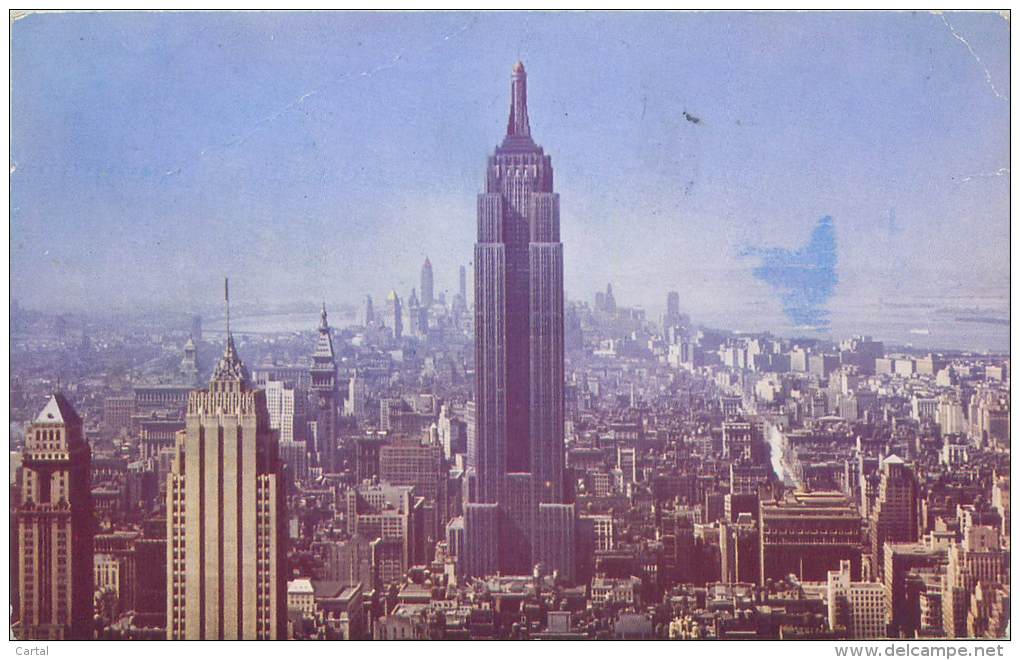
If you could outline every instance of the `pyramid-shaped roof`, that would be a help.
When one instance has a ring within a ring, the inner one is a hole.
[[[319,333],[313,357],[316,363],[328,362],[333,360],[335,355],[332,339],[331,330],[327,318],[325,304],[323,304],[320,317]]]
[[[212,375],[212,381],[237,381],[242,383],[247,386],[249,382],[249,375],[245,366],[238,356],[232,335],[228,332],[225,351],[215,368]]]
[[[334,359],[334,351],[330,332],[328,329],[324,331],[321,331],[318,337],[314,354],[314,358],[321,358]]]
[[[53,393],[46,405],[34,421],[37,423],[75,425],[81,424],[81,420],[71,404],[61,393]]]

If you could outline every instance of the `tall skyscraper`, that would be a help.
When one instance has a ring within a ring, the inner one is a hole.
[[[353,417],[359,422],[365,418],[365,405],[367,397],[366,385],[364,376],[358,374],[356,370],[351,376],[348,382],[348,396],[344,403],[344,411],[345,415]]]
[[[364,313],[365,317],[365,327],[373,327],[375,323],[375,315],[372,298],[370,295],[366,295],[365,304],[365,309]]]
[[[403,334],[402,306],[399,297],[395,291],[391,290],[387,297],[386,308],[387,321],[390,323],[394,339],[400,339]]]
[[[178,433],[172,469],[167,480],[167,639],[281,639],[286,637],[286,523],[284,490],[275,434],[271,432],[265,392],[252,388],[247,371],[237,354],[229,326],[228,309],[226,350],[215,368],[208,389],[190,392],[183,431]]]
[[[16,512],[18,543],[18,569],[19,621],[14,634],[20,639],[91,639],[93,628],[93,526],[90,475],[91,451],[82,434],[82,421],[70,403],[61,394],[53,394],[27,432],[22,465],[21,496]]]
[[[411,336],[422,337],[427,334],[428,326],[428,307],[424,306],[418,299],[416,291],[413,287],[409,296],[406,311],[406,323],[405,325]]]
[[[683,333],[678,333],[678,326],[688,326],[690,321],[689,317],[681,312],[679,292],[673,291],[667,292],[666,311],[662,318],[662,328],[664,336],[672,343]]]
[[[182,384],[194,387],[199,386],[199,369],[196,344],[193,337],[189,337],[184,346],[183,351],[183,357],[179,368]]]
[[[871,558],[873,569],[872,574],[880,580],[883,576],[885,564],[883,552],[886,543],[908,543],[918,540],[920,529],[920,491],[917,478],[912,468],[896,455],[891,455],[882,462],[878,497],[870,521]]]
[[[670,291],[667,295],[667,308],[666,315],[671,319],[679,317],[680,313],[680,306],[679,293],[675,291]]]
[[[321,310],[317,341],[313,357],[313,363],[310,369],[311,387],[316,399],[313,414],[316,424],[316,443],[315,448],[319,463],[328,473],[338,469],[337,430],[337,419],[339,414],[340,396],[337,381],[337,370],[331,332],[324,303]]]
[[[941,602],[933,602],[935,609],[927,626],[920,611],[920,600],[926,589],[918,589],[917,580],[921,575],[929,575],[937,585],[945,573],[948,549],[945,543],[927,539],[920,542],[902,544],[896,543],[886,543],[883,553],[884,560],[883,579],[887,618],[887,634],[891,637],[913,637],[924,629],[933,630],[942,628]],[[944,596],[938,593],[939,601]]]
[[[427,558],[431,559],[437,541],[441,539],[441,533],[445,526],[447,497],[447,470],[443,458],[443,448],[437,444],[423,444],[416,439],[396,437],[389,443],[379,448],[379,477],[382,482],[397,486],[414,486],[414,494],[423,498],[423,541]]]
[[[471,322],[467,314],[467,282],[466,267],[462,264],[459,268],[458,281],[458,292],[454,297],[452,308],[452,315],[455,325],[460,328]]]
[[[202,316],[196,314],[191,317],[191,337],[194,341],[198,342],[202,341]]]
[[[617,308],[615,298],[613,292],[612,284],[608,282],[605,293],[605,312],[612,314],[616,314]]]
[[[426,309],[430,308],[434,301],[434,288],[433,269],[430,261],[427,256],[421,270],[420,284],[421,292],[421,305]]]
[[[266,393],[267,405],[270,418],[270,427],[278,433],[280,443],[289,443],[305,440],[306,400],[306,393],[288,382],[274,380],[270,380],[265,383],[264,389]]]
[[[506,136],[489,159],[484,193],[478,196],[478,237],[475,249],[476,441],[470,462],[477,482],[473,503],[498,504],[499,566],[504,572],[530,572],[533,555],[547,556],[537,548],[536,522],[539,503],[564,503],[564,446],[563,261],[559,230],[559,196],[554,192],[551,159],[531,138],[527,106],[527,75],[520,62],[512,72],[510,111]],[[466,519],[467,543],[474,537],[470,514]],[[480,527],[492,529],[491,520]]]
[[[973,629],[968,630],[975,622],[968,612],[976,589],[981,585],[992,592],[1009,584],[1009,553],[1001,548],[997,528],[981,525],[974,525],[965,531],[962,543],[951,545],[948,551],[948,561],[941,585],[943,614],[942,628],[948,638],[962,638],[975,635]],[[987,619],[979,612],[973,612],[980,619]]]

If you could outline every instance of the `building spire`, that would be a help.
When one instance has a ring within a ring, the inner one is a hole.
[[[226,343],[224,357],[236,357],[236,350],[230,329],[229,289],[229,279],[225,276],[224,282],[225,314]]]
[[[514,67],[511,79],[511,103],[507,131],[507,136],[530,137],[530,130],[527,107],[527,76],[522,62],[518,61]]]
[[[224,282],[225,307],[226,333],[229,341],[230,335],[230,323],[229,300],[229,280],[226,276]]]
[[[239,357],[230,331],[229,320],[229,280],[225,277],[224,286],[225,308],[226,340],[225,351],[213,373],[213,381],[233,380],[247,383],[248,379],[247,371]]]
[[[335,355],[332,340],[332,336],[327,317],[325,303],[323,302],[320,314],[320,323],[318,329],[319,334],[313,356],[314,361],[316,366],[312,368],[326,368],[322,365],[334,365],[331,367],[335,372],[334,355]]]

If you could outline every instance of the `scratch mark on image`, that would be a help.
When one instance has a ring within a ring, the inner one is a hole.
[[[979,173],[962,177],[958,183],[961,184],[977,179],[988,178],[997,178],[1005,176],[1010,176],[1010,168],[1000,168],[994,172],[986,173]]]
[[[994,83],[989,71],[972,47],[970,43],[960,34],[955,29],[949,22],[944,13],[940,13],[940,17],[953,36],[959,41],[964,44],[974,59],[982,69],[987,83],[995,95],[1002,100],[1009,102],[1009,98],[999,92]]]
[[[298,107],[303,104],[305,100],[318,93],[318,89],[305,93],[275,113],[258,120],[253,124],[251,130],[245,135],[235,140],[226,143],[222,147],[227,148],[241,144],[245,142],[258,132],[264,124],[275,121],[288,112]],[[205,150],[200,153],[204,154]]]

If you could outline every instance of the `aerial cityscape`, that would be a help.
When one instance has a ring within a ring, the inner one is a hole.
[[[783,53],[756,46],[787,30],[800,35],[799,58],[827,39],[835,16],[725,13],[447,14],[98,14],[12,16],[10,396],[10,627],[12,640],[928,640],[1009,638],[1010,603],[1009,171],[1008,144],[1009,27],[997,14],[849,14],[847,37],[789,76]],[[830,74],[838,97],[814,119],[790,116],[808,134],[831,116],[847,116],[833,138],[780,136],[744,158],[740,134],[771,118],[723,116],[724,105],[786,108],[789,93]],[[675,33],[728,32],[750,49],[680,82],[699,92],[674,97],[674,69],[640,68],[669,50]],[[863,70],[902,79],[929,76],[924,122],[865,83]],[[170,107],[242,118],[217,142]],[[940,140],[958,114],[943,98],[975,95],[976,126]],[[850,96],[866,94],[870,121],[887,154],[859,134]],[[357,62],[319,86],[308,84],[336,47]],[[739,85],[724,73],[744,65],[778,78]],[[250,93],[254,109],[229,96],[242,84],[273,88]],[[294,56],[296,39],[318,44],[313,64]],[[634,132],[653,135],[635,158],[624,146]],[[870,176],[886,179],[869,194],[844,192]],[[612,37],[606,57],[585,50],[606,30]],[[757,168],[790,167],[791,187]],[[365,206],[316,217],[332,203]],[[887,64],[889,53],[907,54],[900,70]],[[870,50],[851,68],[843,56]]]

